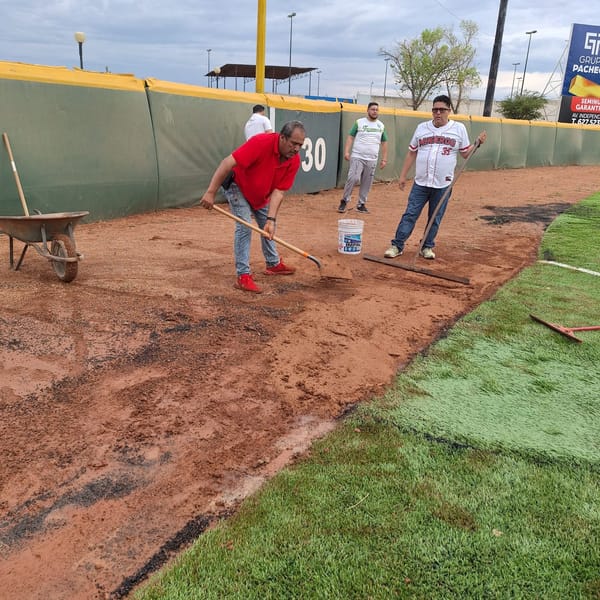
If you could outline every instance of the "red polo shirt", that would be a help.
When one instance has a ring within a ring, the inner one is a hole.
[[[300,165],[300,155],[298,154],[280,163],[279,144],[279,133],[266,133],[255,135],[231,153],[237,163],[233,170],[235,174],[235,182],[250,205],[257,210],[269,204],[271,192],[276,189],[285,191],[291,188]]]

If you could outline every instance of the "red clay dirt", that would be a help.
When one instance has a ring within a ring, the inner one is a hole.
[[[456,187],[438,237],[436,261],[416,260],[416,266],[469,278],[466,285],[364,260],[363,254],[383,256],[407,199],[395,183],[375,185],[369,199],[370,215],[348,212],[343,218],[363,218],[362,255],[343,255],[337,252],[339,190],[287,197],[279,217],[277,236],[321,259],[325,267],[352,272],[352,281],[323,279],[313,262],[282,248],[283,259],[299,268],[294,276],[264,276],[258,236],[254,233],[252,263],[263,295],[234,290],[233,221],[198,206],[76,226],[77,249],[85,255],[73,283],[60,283],[49,263],[30,248],[19,272],[8,269],[8,237],[0,236],[2,311],[0,315],[0,412],[1,416],[0,517],[0,596],[24,599],[62,599],[121,598],[208,527],[237,508],[241,500],[309,447],[310,441],[334,428],[337,419],[354,405],[382,392],[413,357],[535,259],[543,229],[561,211],[600,188],[598,167],[553,167],[527,170],[464,173]],[[421,220],[400,261],[412,264],[425,223]]]

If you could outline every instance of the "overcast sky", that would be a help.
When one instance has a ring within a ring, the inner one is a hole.
[[[182,83],[207,85],[208,57],[211,68],[228,63],[255,64],[256,58],[257,0],[17,0],[0,0],[0,60],[58,66],[75,67],[79,65],[78,47],[73,35],[77,31],[84,32],[83,59],[85,69],[125,73]],[[287,66],[289,62],[290,21],[293,21],[292,64],[299,67],[314,67],[321,71],[320,75],[313,74],[310,81],[311,93],[331,96],[354,97],[358,94],[382,94],[385,80],[385,61],[377,53],[383,47],[391,51],[397,42],[415,38],[426,28],[452,27],[458,35],[461,20],[470,19],[479,26],[475,64],[483,80],[482,87],[470,92],[473,99],[484,99],[496,31],[500,0],[322,0],[311,2],[292,0],[271,0],[267,3],[266,64]],[[573,23],[600,25],[596,1],[564,4],[564,0],[508,0],[495,100],[509,96],[514,79],[522,76],[530,37],[531,43],[524,88],[556,97],[560,92],[560,73],[568,54],[564,53]],[[291,94],[306,95],[309,91],[308,76],[291,82]],[[388,70],[386,94],[397,95],[398,91]],[[279,87],[279,93],[288,93],[286,82]],[[254,91],[254,81],[246,84],[246,91]],[[271,92],[271,81],[265,80],[265,91]],[[227,80],[227,88],[234,88],[234,80]],[[293,20],[287,17],[292,11],[297,13]],[[243,89],[243,81],[238,80],[238,89]],[[538,30],[531,36],[524,32]]]

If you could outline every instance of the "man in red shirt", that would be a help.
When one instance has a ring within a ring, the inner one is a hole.
[[[290,121],[284,125],[279,133],[267,133],[255,135],[221,161],[213,175],[207,189],[200,202],[203,207],[209,209],[213,207],[217,190],[222,186],[233,214],[249,223],[253,215],[259,227],[267,233],[269,237],[261,236],[261,248],[266,261],[265,275],[289,275],[295,273],[295,268],[284,264],[280,258],[273,237],[275,233],[277,215],[285,192],[291,188],[300,165],[299,152],[305,140],[305,130],[301,121]],[[243,290],[258,293],[262,292],[252,278],[249,262],[252,230],[237,222],[234,237],[234,252],[237,277],[236,286]]]

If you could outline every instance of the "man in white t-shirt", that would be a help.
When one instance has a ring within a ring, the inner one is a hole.
[[[262,133],[272,133],[273,129],[270,120],[265,115],[265,106],[257,104],[253,108],[253,113],[250,117],[245,125],[244,130],[246,141],[255,135]]]
[[[381,161],[380,168],[384,168],[387,163],[387,137],[384,124],[378,120],[379,106],[377,102],[369,102],[367,109],[367,116],[359,119],[355,122],[347,137],[344,152],[344,158],[349,161],[349,166],[347,179],[344,189],[342,199],[338,208],[338,212],[342,213],[346,212],[354,186],[360,183],[357,205],[357,211],[364,213],[369,212],[366,206],[367,197],[373,183],[379,152],[381,147]]]
[[[402,255],[405,242],[410,236],[426,203],[428,207],[428,224],[453,180],[458,153],[464,158],[468,157],[472,149],[465,126],[459,122],[449,120],[451,104],[448,95],[440,95],[433,99],[432,120],[418,125],[409,144],[409,148],[399,178],[400,189],[404,190],[410,168],[415,164],[415,175],[413,185],[408,197],[407,207],[400,221],[390,247],[385,251],[384,257],[393,258]],[[435,239],[451,193],[451,189],[440,208],[439,208],[420,251],[421,256],[431,260],[435,258],[434,247]],[[480,145],[486,140],[487,134],[483,130],[476,139]]]

